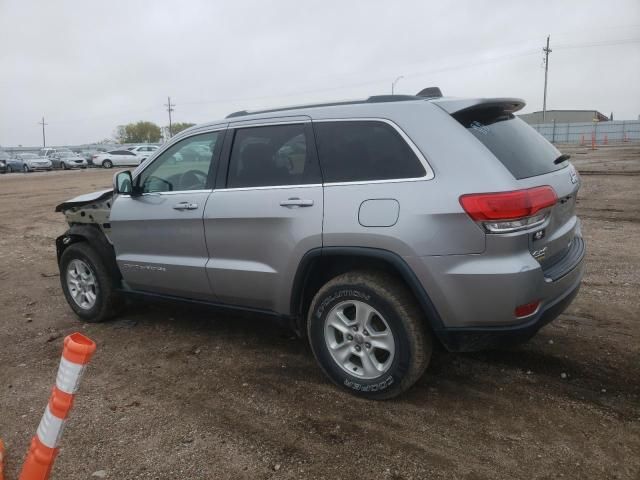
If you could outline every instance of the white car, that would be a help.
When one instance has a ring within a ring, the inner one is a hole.
[[[104,168],[111,168],[114,166],[137,166],[142,162],[143,158],[128,150],[113,150],[111,151],[92,156],[92,162],[94,166],[101,166]]]
[[[132,152],[144,160],[153,154],[158,148],[158,146],[152,145],[139,145],[131,147],[127,148],[127,150]]]

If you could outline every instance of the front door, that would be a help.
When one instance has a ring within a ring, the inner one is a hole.
[[[213,131],[190,136],[169,147],[141,172],[134,181],[140,190],[137,195],[118,195],[113,204],[110,217],[112,240],[115,248],[117,263],[128,286],[135,290],[189,298],[211,300],[213,296],[205,270],[208,254],[204,235],[203,214],[208,199],[212,191],[212,181],[224,131]]]
[[[323,194],[321,176],[309,121],[301,121],[297,123],[230,128],[226,136],[232,140],[230,151],[224,148],[229,162],[221,161],[222,188],[217,188],[210,197],[205,210],[205,234],[210,257],[206,270],[217,299],[223,303],[278,312],[288,312],[293,279],[302,256],[308,251],[322,245]]]

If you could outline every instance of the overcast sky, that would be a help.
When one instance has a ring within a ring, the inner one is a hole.
[[[199,123],[217,119],[235,110],[364,97],[369,95],[390,93],[391,81],[403,74],[395,92],[413,95],[425,86],[440,86],[446,96],[517,96],[528,102],[525,111],[541,110],[543,86],[542,47],[547,34],[551,34],[548,109],[597,109],[618,119],[637,119],[640,112],[640,1],[476,1],[330,0],[128,1],[0,0],[0,146],[41,145],[40,120],[45,115],[48,145],[87,143],[111,137],[117,125],[145,119],[166,126],[167,114],[163,106],[169,95],[175,104],[174,120]]]

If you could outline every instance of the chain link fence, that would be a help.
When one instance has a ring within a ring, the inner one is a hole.
[[[548,140],[553,143],[566,144],[590,144],[593,138],[596,144],[602,144],[612,142],[618,143],[623,142],[640,142],[640,120],[636,121],[615,121],[599,122],[577,123],[556,123],[532,124],[533,127]]]

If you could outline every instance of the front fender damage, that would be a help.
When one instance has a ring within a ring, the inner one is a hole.
[[[109,235],[111,228],[109,220],[111,207],[113,199],[113,190],[105,190],[89,194],[82,195],[66,201],[56,206],[55,211],[63,213],[70,227],[77,225],[95,225],[99,228],[110,243]]]

